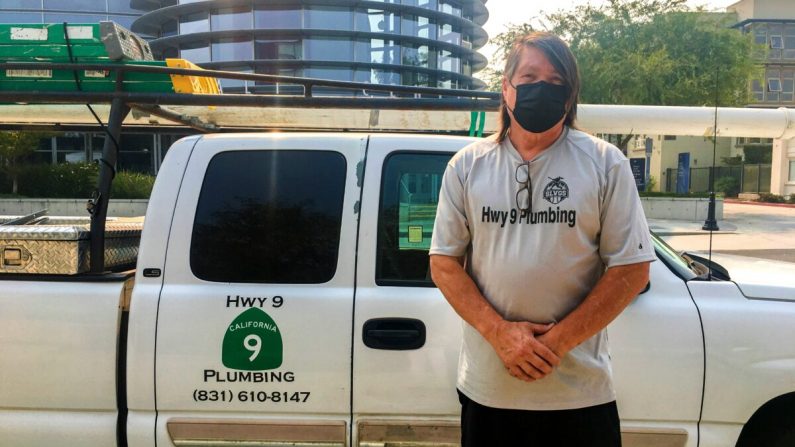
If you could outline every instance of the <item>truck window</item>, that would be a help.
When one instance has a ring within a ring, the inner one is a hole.
[[[202,186],[192,233],[190,263],[194,275],[203,280],[220,282],[314,284],[332,280],[336,270],[339,244],[347,160],[340,153],[323,151],[286,151],[236,151],[220,153],[210,161]]]
[[[400,286],[435,287],[430,279],[428,254],[442,179],[447,164],[453,153],[400,152],[390,155],[386,160],[383,168],[378,226],[377,249],[376,284],[384,286]]]

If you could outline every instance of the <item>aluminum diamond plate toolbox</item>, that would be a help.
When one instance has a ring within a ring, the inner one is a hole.
[[[76,274],[88,271],[90,258],[89,225],[75,219],[75,224],[70,224],[70,219],[50,218],[45,224],[0,226],[0,273],[61,274]],[[139,222],[119,223],[109,220],[106,226],[105,247],[105,268],[110,269],[134,265],[137,257],[139,241],[143,223]]]

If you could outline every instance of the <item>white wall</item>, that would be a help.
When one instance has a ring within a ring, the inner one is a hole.
[[[0,199],[0,215],[9,216],[15,216],[31,214],[46,208],[49,216],[76,216],[89,217],[86,207],[87,199],[26,199]],[[112,217],[132,217],[145,215],[148,200],[110,200],[107,216]]]

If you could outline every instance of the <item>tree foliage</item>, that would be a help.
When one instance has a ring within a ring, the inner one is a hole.
[[[545,15],[536,26],[526,23],[512,26],[494,39],[501,50],[501,63],[517,37],[537,29],[551,31],[566,40],[578,61],[582,80],[581,102],[593,104],[676,105],[700,106],[715,104],[716,90],[720,106],[745,106],[749,100],[749,80],[758,73],[752,55],[754,45],[750,37],[731,27],[736,21],[736,15],[688,10],[684,0],[610,0],[601,6],[583,5],[569,11],[560,11]],[[492,68],[490,87],[499,91],[502,70]]]
[[[39,132],[13,131],[2,131],[0,134],[0,170],[12,180],[12,193],[16,194],[18,191],[18,179],[20,172],[20,160],[29,154],[35,151],[38,146],[41,139],[47,137],[47,134]]]

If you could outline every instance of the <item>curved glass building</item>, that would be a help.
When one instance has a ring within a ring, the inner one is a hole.
[[[483,0],[398,0],[386,1],[346,0],[130,0],[130,7],[147,11],[132,24],[132,31],[154,38],[150,42],[154,51],[165,57],[182,57],[207,68],[247,72],[384,84],[470,89],[483,89],[484,83],[471,75],[486,66],[488,60],[476,51],[486,43],[487,35],[482,26],[489,16]],[[294,93],[289,86],[265,85],[242,81],[223,81],[224,92],[253,92]]]
[[[130,28],[134,20],[140,16],[143,12],[132,7],[130,0],[0,0],[0,23],[95,23],[101,21],[111,20],[125,27]]]

